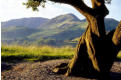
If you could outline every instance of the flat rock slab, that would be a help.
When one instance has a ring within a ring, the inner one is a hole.
[[[90,79],[81,77],[77,77],[71,76],[67,77],[63,75],[58,75],[53,73],[52,71],[54,67],[60,63],[64,62],[68,62],[70,60],[47,60],[49,61],[39,62],[24,62],[15,64],[3,63],[1,64],[2,68],[1,79],[4,80],[98,80],[96,79]],[[112,80],[121,80],[121,62],[115,62],[111,70],[111,72]],[[7,68],[8,65],[11,68]]]

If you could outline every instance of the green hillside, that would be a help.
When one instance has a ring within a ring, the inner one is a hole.
[[[14,26],[21,26],[29,28],[33,28],[34,29],[38,27],[39,25],[44,23],[50,19],[38,17],[29,17],[31,18],[27,18],[13,19],[8,21],[2,22],[1,23],[2,28]]]
[[[115,29],[119,22],[114,19],[110,18],[106,18],[105,21],[106,30],[109,31]]]
[[[35,29],[31,29],[24,27],[19,27],[14,26],[7,28],[2,28],[1,31],[2,36],[1,34],[2,37],[2,40],[9,40],[22,39],[29,35],[39,31],[40,30]]]
[[[1,30],[2,39],[2,43],[7,43],[11,44],[16,43],[22,45],[20,44],[31,45],[29,44],[38,45],[48,45],[55,46],[70,45],[74,45],[78,42],[74,43],[70,42],[72,41],[76,38],[80,37],[86,29],[87,25],[87,23],[85,19],[81,20],[76,17],[76,16],[72,14],[68,14],[64,15],[61,15],[54,18],[50,19],[39,18],[40,22],[39,21],[38,21],[39,25],[38,23],[35,28],[34,25],[32,21],[35,21],[39,20],[35,18],[33,19],[35,20],[32,20],[33,18],[30,18],[30,21],[29,18],[26,20],[24,20],[24,18],[19,20],[19,19],[14,20],[14,22],[18,22],[16,23],[9,24],[11,23],[11,21],[3,22],[6,26],[7,25],[6,27],[2,26],[2,32]],[[109,31],[113,29],[117,26],[119,22],[115,20],[110,18],[107,18],[105,19],[106,31]],[[22,27],[17,24],[24,22],[25,21],[26,26],[27,24],[32,25],[29,27],[28,25],[27,27],[23,24],[24,26]],[[14,24],[19,26],[10,26]],[[45,21],[43,22],[40,21]],[[13,20],[12,21],[13,23]],[[33,27],[32,26],[33,24]],[[37,26],[38,25],[40,26]]]
[[[49,20],[45,23],[41,25],[39,25],[41,26],[37,28],[44,29],[54,29],[59,28],[62,29],[60,28],[65,29],[69,26],[72,26],[77,25],[81,22],[80,21],[75,15],[71,14],[67,14],[65,15],[61,15]]]

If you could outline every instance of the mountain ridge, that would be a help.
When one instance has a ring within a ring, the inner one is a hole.
[[[39,25],[44,23],[45,22],[49,20],[50,19],[39,17],[29,17],[31,18],[27,18],[13,19],[8,21],[2,22],[1,23],[1,27],[5,27],[16,26],[22,26],[31,28],[35,28],[39,26]]]
[[[61,15],[51,19],[42,18],[40,17],[28,18],[16,19],[5,22],[2,22],[1,27],[2,28],[1,32],[1,36],[3,43],[5,40],[7,41],[11,40],[13,43],[16,39],[16,41],[20,41],[20,43],[21,43],[25,42],[23,41],[30,42],[30,44],[36,43],[37,44],[46,44],[47,42],[47,45],[51,43],[60,45],[66,44],[63,42],[70,40],[74,40],[76,38],[81,36],[85,30],[87,26],[87,23],[85,19],[79,20],[75,15],[71,14],[64,14],[66,15]],[[117,20],[110,18],[106,18],[105,21],[106,31],[111,31],[109,30],[115,29],[119,22]],[[13,21],[15,23],[10,23]],[[8,25],[9,26],[4,26],[6,25]],[[24,25],[19,25],[22,24]],[[4,25],[2,24],[4,23]]]

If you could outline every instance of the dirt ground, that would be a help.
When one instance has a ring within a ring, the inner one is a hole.
[[[80,77],[75,77],[73,76],[67,77],[63,75],[58,75],[53,73],[52,70],[56,65],[63,62],[67,62],[69,60],[47,60],[49,61],[39,62],[23,62],[15,64],[16,63],[12,64],[14,63],[9,64],[11,63],[2,63],[1,66],[2,67],[1,70],[2,71],[1,75],[1,79],[4,80],[98,80],[96,79],[91,79]],[[111,70],[111,74],[112,80],[121,80],[121,62],[115,62]]]

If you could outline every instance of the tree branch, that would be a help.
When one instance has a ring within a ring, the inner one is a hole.
[[[104,5],[105,1],[103,0],[91,0],[92,4],[92,8],[95,8],[99,6]]]
[[[56,3],[61,3],[68,4],[72,6],[78,10],[82,15],[87,16],[89,15],[94,16],[100,15],[105,16],[108,14],[108,11],[105,5],[105,0],[91,0],[92,2],[92,4],[93,8],[88,7],[85,3],[84,0],[48,0]],[[28,2],[32,2],[33,3],[32,1],[39,2],[39,5],[35,6],[37,5],[27,4],[29,3],[25,4],[28,5],[28,6],[36,9],[37,7],[41,5],[42,6],[44,6],[44,2],[45,4],[46,0],[28,0]]]
[[[93,9],[89,7],[85,4],[83,0],[79,0],[79,3],[78,1],[74,3],[74,5],[73,5],[81,14],[85,16],[89,15],[93,15]],[[76,4],[77,5],[75,5],[75,4]]]
[[[95,16],[99,15],[99,14],[104,16],[105,17],[108,13],[109,15],[109,12],[105,5],[105,0],[91,0],[92,4],[92,7],[94,10],[95,15],[94,13]]]
[[[50,1],[60,3],[68,4],[74,7],[75,8],[81,13],[85,16],[88,14],[92,14],[92,8],[88,7],[84,2],[83,0],[48,0]]]
[[[77,10],[85,16],[86,14],[90,15],[88,14],[92,14],[92,8],[88,7],[84,2],[83,0],[48,0],[56,3],[58,3],[69,4],[70,5],[77,9]],[[36,1],[40,3],[41,6],[41,3],[45,3],[47,1],[45,0],[33,0],[31,1]],[[29,1],[30,0],[28,0],[28,1]]]
[[[112,42],[113,40],[114,45],[116,45],[118,49],[119,48],[121,51],[121,20],[113,35]]]

